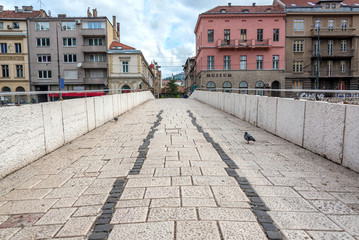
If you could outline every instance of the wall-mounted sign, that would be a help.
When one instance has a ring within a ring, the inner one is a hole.
[[[207,77],[232,77],[232,75],[230,74],[222,73],[224,74],[220,73],[213,73],[211,74],[207,73]]]

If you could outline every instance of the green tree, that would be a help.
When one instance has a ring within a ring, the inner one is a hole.
[[[180,93],[178,90],[178,84],[177,86],[176,81],[173,77],[171,81],[166,84],[166,95],[170,97],[177,97],[181,94]]]

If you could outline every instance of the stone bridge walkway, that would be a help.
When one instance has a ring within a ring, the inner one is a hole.
[[[0,185],[0,239],[155,239],[255,239],[359,239],[359,175],[225,113],[193,100],[175,99],[150,101],[119,117],[119,121],[112,121],[1,180]],[[243,140],[244,131],[250,132],[258,141],[248,144]]]

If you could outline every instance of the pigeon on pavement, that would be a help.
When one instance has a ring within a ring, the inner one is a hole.
[[[253,137],[253,135],[252,137],[249,133],[245,132],[244,137],[244,138],[247,142],[249,145],[249,141],[251,141],[255,142],[256,141]]]

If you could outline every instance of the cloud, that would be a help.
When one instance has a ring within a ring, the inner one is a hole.
[[[121,42],[136,48],[142,51],[148,63],[155,59],[162,67],[163,76],[169,76],[173,73],[177,73],[183,71],[182,66],[188,57],[194,56],[195,52],[195,36],[193,32],[199,14],[220,5],[227,5],[229,1],[217,0],[210,1],[206,0],[63,0],[59,1],[41,0],[46,5],[43,7],[46,11],[51,10],[52,16],[62,13],[75,17],[86,16],[87,8],[97,8],[99,16],[106,16],[112,23],[112,15],[117,16],[117,20],[121,25]],[[35,9],[39,9],[39,4],[37,0],[22,0],[20,4],[17,1],[15,5],[32,5]],[[1,4],[7,9],[14,9],[14,0],[3,0]],[[252,2],[241,0],[232,0],[232,5],[251,5]],[[257,5],[266,4],[271,4],[272,0],[253,0]]]

